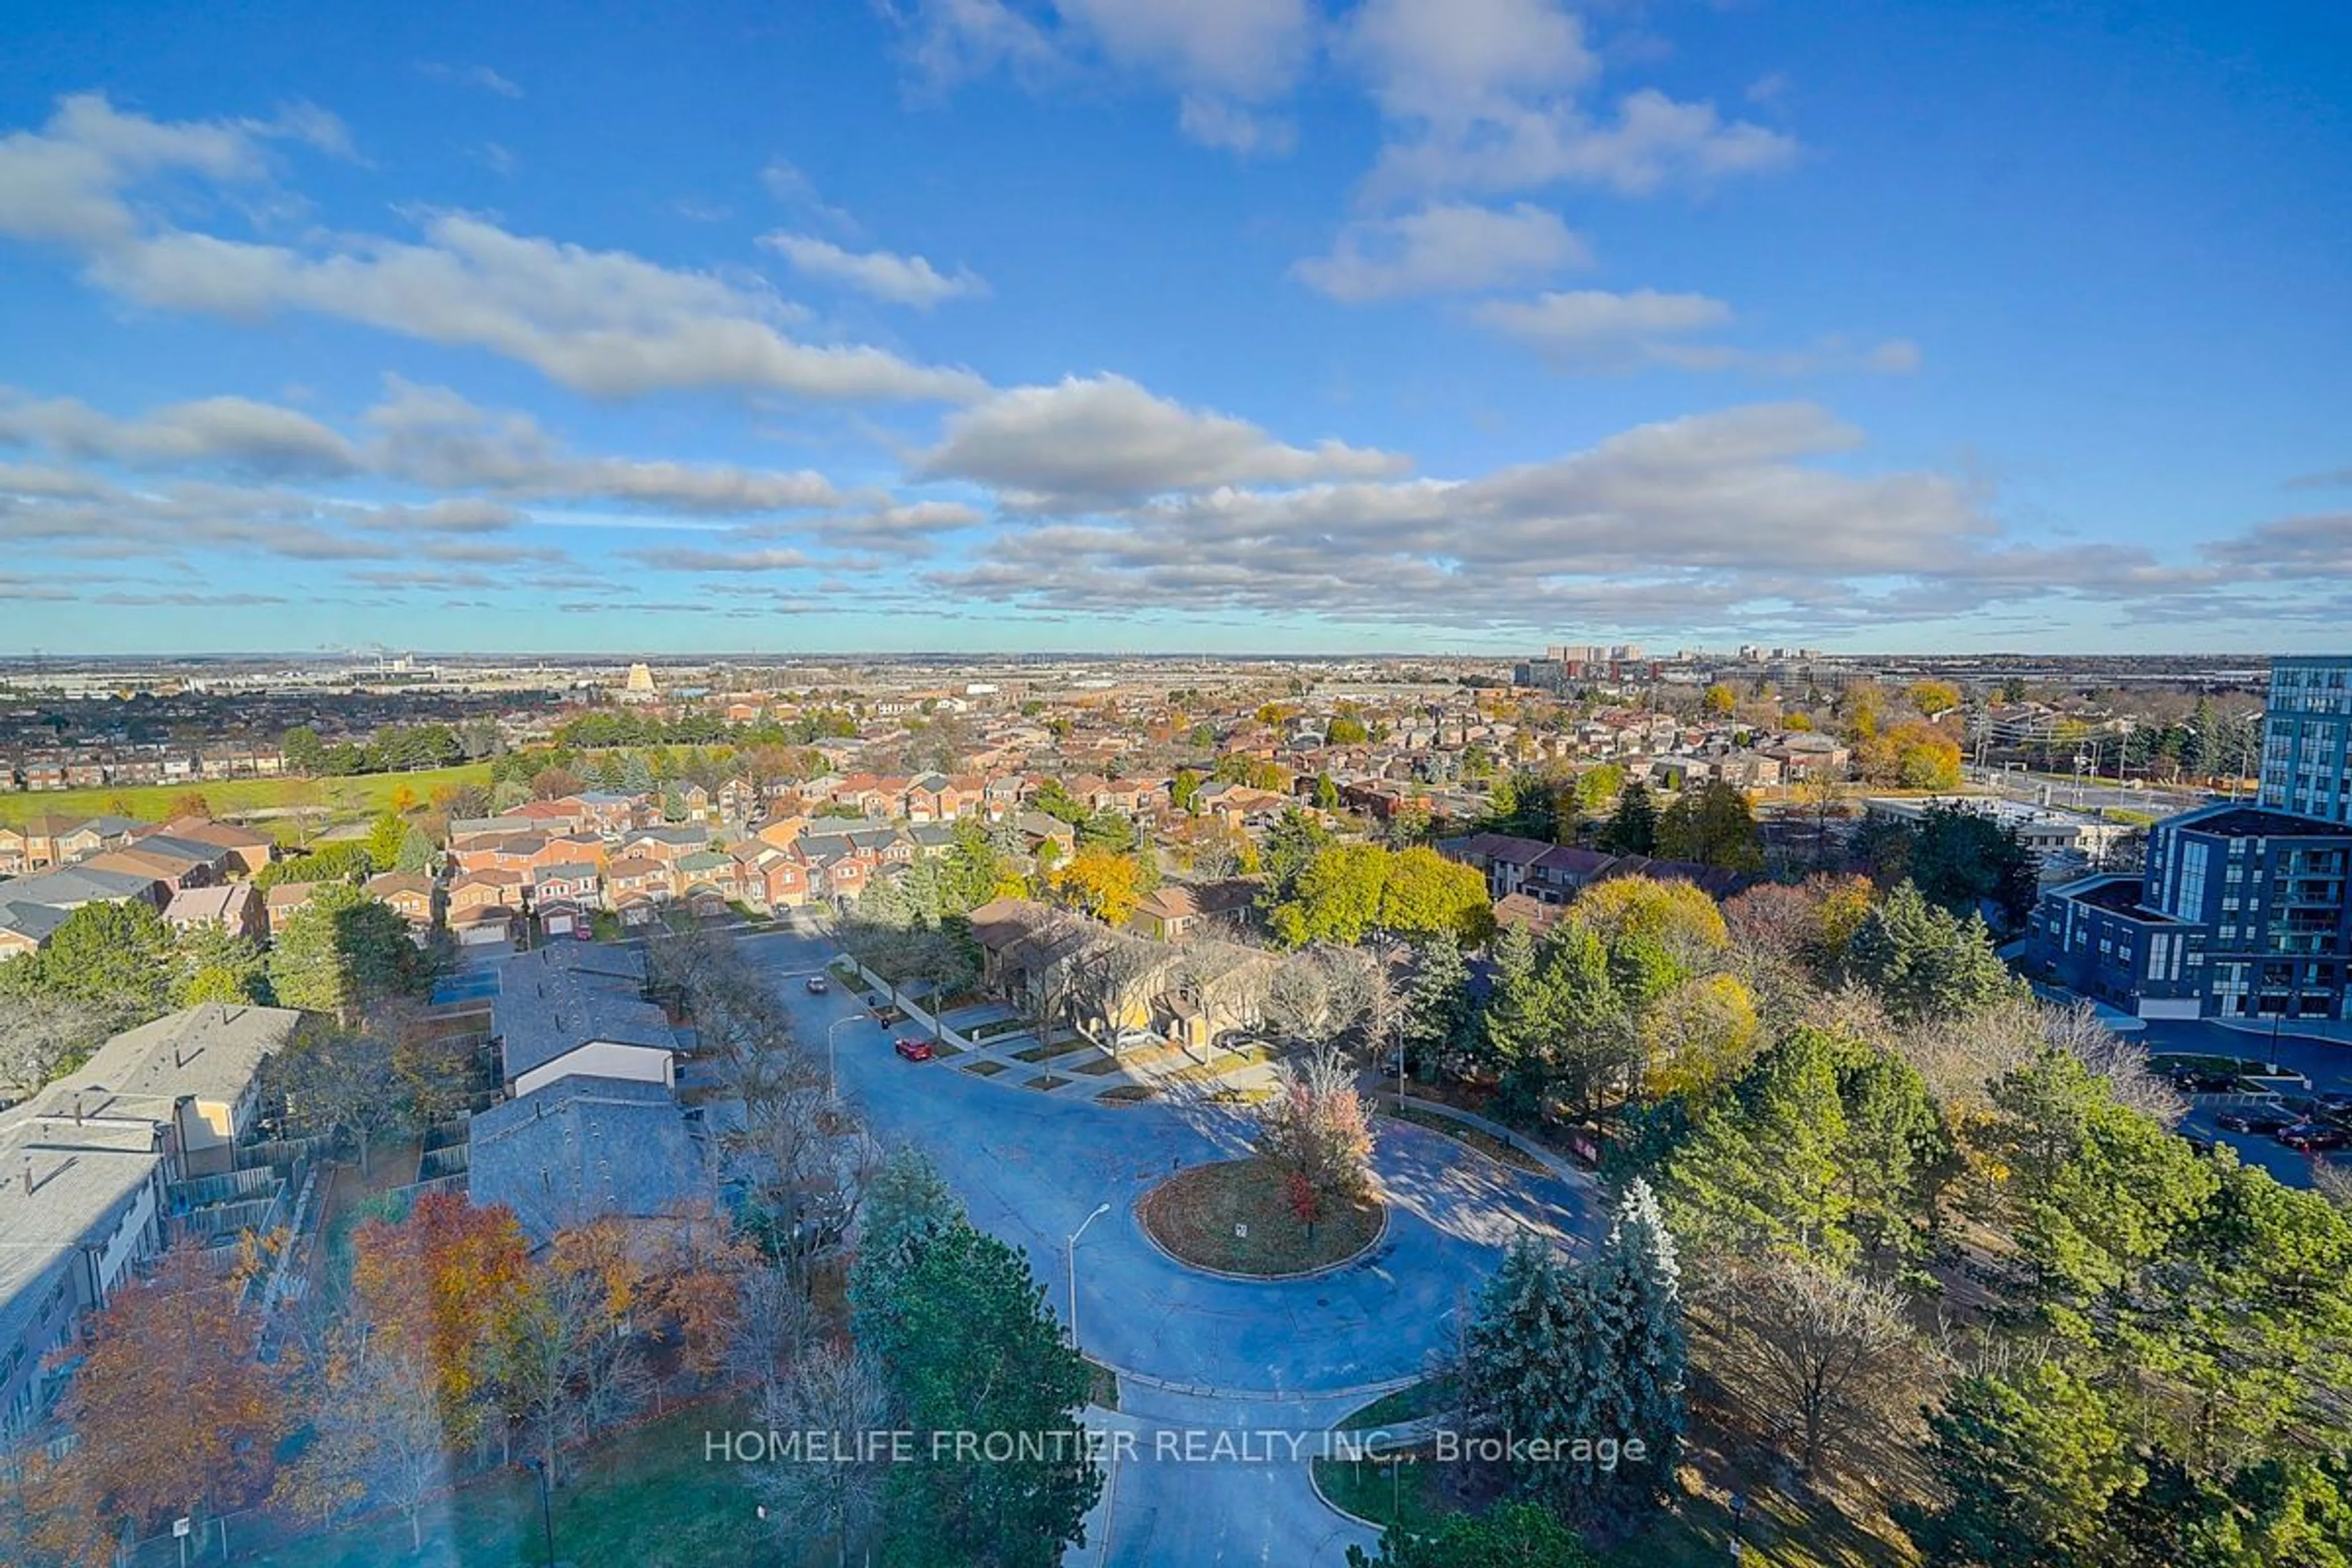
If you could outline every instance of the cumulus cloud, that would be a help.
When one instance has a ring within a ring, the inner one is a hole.
[[[1337,300],[1357,303],[1417,294],[1484,289],[1523,281],[1590,262],[1589,247],[1553,213],[1526,202],[1501,210],[1471,204],[1432,204],[1398,217],[1355,222],[1341,231],[1329,255],[1298,261],[1291,270],[1299,280]]]
[[[0,236],[98,249],[131,243],[140,222],[123,195],[128,189],[176,176],[230,185],[257,185],[270,175],[269,142],[279,139],[303,142],[330,152],[348,151],[348,137],[335,119],[306,105],[268,121],[249,120],[163,122],[117,111],[101,94],[67,96],[40,132],[15,132],[0,139]]]
[[[1390,121],[1390,136],[1366,187],[1370,199],[1387,201],[1453,191],[1501,193],[1573,182],[1639,195],[1675,182],[1696,184],[1784,166],[1798,151],[1793,138],[1748,121],[1726,121],[1711,104],[1678,101],[1652,88],[1621,95],[1610,113],[1596,114],[1586,101],[1601,70],[1578,17],[1557,0],[1367,0],[1353,16],[1343,47]]]
[[[1186,408],[1119,376],[1107,374],[1006,391],[950,417],[944,441],[922,458],[918,470],[925,478],[964,479],[992,487],[1019,510],[1058,510],[1132,500],[1158,494],[1249,483],[1287,483],[1394,474],[1409,465],[1401,456],[1327,440],[1309,449],[1284,444],[1245,420]]]
[[[372,468],[385,476],[436,489],[481,489],[509,497],[545,500],[603,500],[703,513],[754,513],[833,505],[840,497],[829,479],[811,470],[787,471],[574,455],[524,413],[484,411],[450,389],[417,385],[394,378],[386,400],[364,416],[376,436],[367,449]]]
[[[1035,13],[1000,0],[916,0],[899,5],[883,5],[898,25],[904,56],[924,85],[935,89],[1002,69],[1032,88],[1099,66],[1152,81],[1179,94],[1179,129],[1196,142],[1244,154],[1286,153],[1295,142],[1295,128],[1285,119],[1262,113],[1257,106],[1290,89],[1313,55],[1318,22],[1311,0],[1057,0]]]
[[[1307,615],[1335,622],[1538,630],[1578,617],[1610,626],[1700,628],[1764,621],[1832,627],[1884,616],[1944,614],[1990,601],[2084,590],[2157,565],[2140,550],[2037,551],[2011,544],[1969,486],[1937,472],[1853,473],[1863,434],[1817,406],[1798,403],[1754,405],[1636,427],[1559,458],[1465,479],[1362,480],[1173,495],[1082,521],[1047,524],[1001,538],[980,563],[939,568],[929,578],[940,589],[1019,605],[1086,615],[1150,603],[1221,613]],[[1932,585],[1914,605],[1902,595]]]
[[[1180,102],[1179,127],[1187,137],[1200,144],[1242,155],[1288,153],[1296,146],[1296,125],[1286,119],[1242,107],[1224,100],[1188,94]]]
[[[1662,336],[1720,327],[1733,320],[1732,309],[1723,301],[1704,295],[1643,289],[1623,293],[1592,290],[1549,292],[1528,300],[1488,300],[1473,309],[1473,319],[1494,330],[1529,343],[1564,363],[1618,363],[1639,358]]]
[[[1731,306],[1709,296],[1643,289],[1622,293],[1596,290],[1548,292],[1530,300],[1492,300],[1472,308],[1472,319],[1486,328],[1530,345],[1564,371],[1618,371],[1657,365],[1693,371],[1739,371],[1760,375],[1803,375],[1842,371],[1900,374],[1916,369],[1920,356],[1916,345],[1899,339],[1859,348],[1832,334],[1804,349],[1759,350],[1717,342],[1689,342],[1688,335],[1727,327],[1735,319]]]
[[[361,461],[352,443],[318,421],[299,412],[238,396],[217,396],[164,406],[135,420],[116,420],[72,399],[34,401],[0,390],[0,444],[39,444],[59,456],[142,468],[223,467],[268,475],[342,476],[357,470]]]
[[[961,266],[952,275],[940,273],[926,258],[883,251],[856,252],[811,236],[778,232],[761,237],[760,244],[782,255],[799,272],[830,280],[886,301],[928,310],[947,300],[983,296],[989,291],[985,281]]]
[[[632,558],[653,569],[693,573],[757,573],[806,569],[829,564],[793,548],[763,548],[741,550],[714,550],[687,547],[637,549],[627,552]]]
[[[157,210],[134,210],[130,195],[167,174],[247,184],[268,177],[265,139],[289,135],[323,145],[340,129],[311,115],[278,122],[164,123],[115,111],[102,98],[68,99],[41,132],[17,132],[0,143],[0,235],[59,243],[79,253],[91,284],[140,306],[249,320],[303,310],[444,345],[477,348],[529,364],[571,390],[609,397],[688,387],[782,392],[817,399],[974,399],[987,389],[971,372],[915,364],[877,347],[801,343],[782,330],[790,311],[758,281],[659,265],[626,252],[595,249],[510,232],[487,219],[450,212],[427,215],[418,241],[352,235],[318,235],[300,247],[243,240],[179,226]]]

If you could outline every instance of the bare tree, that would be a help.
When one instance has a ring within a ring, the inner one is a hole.
[[[96,1002],[44,994],[0,994],[0,1085],[29,1093],[88,1054],[125,1021],[116,1009]]]
[[[807,1352],[786,1378],[768,1388],[758,1406],[765,1428],[772,1431],[833,1435],[837,1442],[888,1427],[891,1411],[887,1384],[866,1355],[845,1345],[824,1344]],[[868,1458],[853,1449],[849,1454],[783,1459],[765,1468],[754,1486],[796,1538],[803,1531],[833,1536],[836,1546],[836,1563],[845,1568],[851,1542],[870,1529],[887,1470],[880,1455]]]
[[[2116,1034],[2098,1019],[2095,1006],[2085,1001],[2066,1007],[2044,1006],[2039,1012],[2044,1041],[2074,1057],[2091,1071],[2105,1079],[2118,1102],[2145,1112],[2169,1126],[2177,1124],[2188,1113],[2188,1103],[2168,1080],[2149,1069],[2146,1048]]]
[[[740,1279],[736,1328],[728,1348],[726,1369],[734,1383],[748,1388],[764,1404],[792,1377],[793,1366],[814,1340],[818,1331],[817,1310],[800,1283],[780,1268],[761,1267],[747,1270]]]
[[[1787,1412],[1793,1422],[1800,1470],[1811,1477],[1867,1434],[1892,1424],[1929,1400],[1942,1369],[1940,1356],[1908,1326],[1900,1299],[1891,1289],[1800,1258],[1775,1254],[1739,1265],[1707,1302],[1719,1312],[1724,1352],[1715,1371],[1727,1382],[1739,1386],[1753,1407]]]
[[[1324,1050],[1302,1061],[1283,1064],[1277,1093],[1259,1110],[1255,1145],[1258,1155],[1280,1173],[1302,1218],[1311,1224],[1326,1202],[1356,1200],[1369,1194],[1374,1183],[1370,1162],[1373,1142],[1369,1115],[1356,1086],[1354,1070],[1337,1051]]]

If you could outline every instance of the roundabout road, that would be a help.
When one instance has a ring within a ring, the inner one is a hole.
[[[909,1064],[891,1052],[892,1033],[866,1020],[845,988],[811,997],[798,982],[833,954],[822,939],[782,933],[743,938],[744,951],[771,973],[800,1037],[822,1051],[829,1026],[851,1017],[835,1035],[840,1087],[883,1143],[920,1147],[966,1204],[974,1223],[1024,1248],[1058,1315],[1069,1316],[1064,1240],[1099,1203],[1111,1205],[1076,1248],[1077,1314],[1085,1352],[1114,1368],[1145,1376],[1122,1397],[1130,1421],[1172,1427],[1321,1429],[1368,1397],[1352,1392],[1419,1375],[1454,1341],[1458,1321],[1512,1235],[1524,1225],[1555,1236],[1586,1232],[1594,1211],[1590,1187],[1512,1172],[1424,1129],[1383,1121],[1373,1161],[1392,1214],[1386,1237],[1372,1251],[1338,1271],[1292,1282],[1227,1279],[1191,1269],[1161,1252],[1140,1232],[1135,1200],[1173,1171],[1244,1152],[1246,1117],[1215,1107],[1100,1107],[987,1081],[958,1070],[952,1060]],[[1347,1542],[1368,1538],[1315,1501],[1298,1465],[1193,1466],[1130,1464],[1118,1481],[1109,1562],[1150,1568],[1248,1563],[1337,1564]],[[1069,1554],[1071,1564],[1098,1562],[1099,1528],[1090,1528],[1088,1548]]]

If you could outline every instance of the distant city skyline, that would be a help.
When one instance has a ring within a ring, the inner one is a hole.
[[[2320,7],[1946,5],[1643,7],[1543,0],[948,0],[582,18],[551,5],[206,11],[173,17],[105,0],[21,8],[0,117],[0,656],[311,651],[327,645],[525,655],[914,653],[1527,655],[1566,640],[1883,652],[2327,651],[2352,620],[2352,15]]]

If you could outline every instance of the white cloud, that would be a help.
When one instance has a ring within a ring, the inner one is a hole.
[[[338,153],[348,150],[348,138],[334,118],[306,105],[288,111],[272,122],[246,120],[166,123],[117,111],[101,94],[67,96],[40,132],[15,132],[0,139],[0,236],[95,248],[130,241],[140,226],[123,194],[134,186],[178,175],[220,184],[251,185],[267,180],[270,172],[268,142],[290,138]]]
[[[165,124],[116,112],[100,99],[68,100],[41,133],[20,132],[0,142],[0,235],[62,242],[80,251],[92,284],[142,306],[255,320],[287,311],[306,310],[436,343],[480,348],[531,365],[563,386],[596,396],[690,388],[784,392],[814,398],[971,399],[987,389],[971,372],[918,365],[874,346],[803,344],[781,330],[787,309],[757,282],[658,265],[636,256],[514,234],[486,219],[447,212],[427,216],[421,244],[371,236],[315,236],[302,247],[238,240],[176,226],[159,214],[134,212],[125,195],[142,183],[172,171],[226,182],[266,178],[260,137],[294,134],[319,142],[329,133],[315,122]]]
[[[568,452],[527,415],[512,412],[492,415],[446,388],[418,386],[394,379],[387,400],[365,416],[378,437],[368,449],[373,468],[385,476],[436,489],[481,489],[509,497],[548,500],[607,500],[702,513],[758,512],[826,506],[840,499],[833,484],[813,470],[796,472],[577,456]]]
[[[1244,108],[1224,100],[1186,94],[1180,102],[1179,128],[1188,138],[1202,145],[1246,156],[1255,154],[1282,155],[1296,147],[1297,128],[1290,121]]]
[[[1392,118],[1454,126],[1514,109],[1525,99],[1576,90],[1598,75],[1599,59],[1588,47],[1578,17],[1551,0],[1366,0],[1351,18],[1346,52],[1365,71],[1381,108]]]
[[[826,279],[881,300],[927,310],[943,300],[982,296],[989,292],[985,281],[961,266],[952,275],[941,274],[927,258],[879,250],[859,253],[810,236],[779,233],[762,237],[759,243],[782,255],[796,269],[812,276]]]
[[[1470,314],[1480,324],[1534,347],[1561,369],[1611,371],[1654,365],[1699,372],[1722,371],[1774,376],[1800,376],[1838,373],[1906,374],[1916,369],[1921,357],[1916,345],[1900,339],[1859,348],[1835,333],[1799,350],[1760,350],[1718,342],[1689,342],[1688,335],[1730,325],[1735,313],[1726,302],[1704,295],[1642,289],[1624,293],[1588,290],[1544,293],[1531,300],[1496,300],[1479,303]]]
[[[0,393],[0,443],[39,444],[60,457],[116,463],[133,468],[201,468],[216,466],[265,474],[333,476],[355,472],[361,462],[352,444],[320,422],[296,411],[236,396],[217,396],[162,407],[137,420],[116,420],[70,398],[33,402]]]
[[[634,559],[654,569],[698,573],[756,573],[795,570],[837,564],[818,560],[794,548],[770,548],[737,551],[717,551],[687,547],[639,549],[626,552]]]
[[[1339,482],[1276,489],[1232,488],[1165,498],[1081,524],[1051,524],[1001,537],[982,563],[932,573],[935,586],[1009,604],[1080,614],[1124,613],[1148,603],[1207,613],[1302,615],[1337,622],[1536,630],[1576,620],[1612,626],[1706,627],[1798,622],[1822,629],[1886,616],[1928,616],[2000,599],[2105,591],[2102,585],[2153,566],[2144,552],[2111,547],[2047,552],[2009,544],[1970,487],[1946,474],[1851,472],[1863,435],[1813,405],[1773,403],[1635,427],[1569,456],[1467,479]]]
[[[1114,65],[1153,71],[1181,88],[1205,89],[1236,99],[1257,100],[1290,87],[1311,48],[1315,17],[1307,0],[1055,0],[1061,16],[1087,31]]]
[[[1704,185],[1726,176],[1770,171],[1793,163],[1799,144],[1789,135],[1747,122],[1724,122],[1713,105],[1678,101],[1647,88],[1620,99],[1614,121],[1594,121],[1570,103],[1508,106],[1454,126],[1433,122],[1386,146],[1367,183],[1367,195],[1381,201],[1445,191],[1508,192],[1570,183],[1600,186],[1628,195],[1647,195],[1672,182]]]
[[[476,88],[509,99],[520,99],[524,95],[520,86],[486,65],[459,65],[433,61],[421,61],[416,68],[420,73],[436,81]]]
[[[1291,270],[1301,281],[1331,298],[1351,303],[1426,293],[1475,290],[1522,281],[1590,261],[1588,247],[1555,214],[1526,202],[1501,210],[1468,204],[1435,204],[1394,218],[1358,221],[1341,231],[1329,256],[1301,260]]]
[[[1500,193],[1575,183],[1643,195],[1675,180],[1693,184],[1782,166],[1797,153],[1794,139],[1749,122],[1725,122],[1712,104],[1679,102],[1653,89],[1639,89],[1617,100],[1614,120],[1594,116],[1583,101],[1601,73],[1577,16],[1556,0],[1367,0],[1349,24],[1343,52],[1361,70],[1391,128],[1367,186],[1367,196],[1380,203],[1455,191]]]
[[[1001,0],[877,0],[878,8],[898,27],[902,52],[907,63],[925,84],[937,90],[1003,68],[1024,82],[1034,82],[1061,67],[1061,54],[1046,30]]]
[[[1179,94],[1179,129],[1196,142],[1244,154],[1286,153],[1295,142],[1296,126],[1255,107],[1290,90],[1313,56],[1319,23],[1312,0],[1056,0],[1036,16],[1003,0],[882,0],[884,10],[899,26],[905,58],[922,81],[934,90],[1001,69],[1030,88],[1076,75],[1092,61],[1143,78]]]
[[[1108,374],[1008,390],[950,417],[944,441],[922,459],[919,469],[925,477],[962,479],[992,486],[1017,509],[1067,510],[1226,485],[1373,477],[1397,473],[1409,465],[1401,456],[1326,441],[1310,449],[1282,444],[1254,425],[1230,416],[1188,409],[1119,376]]]
[[[1530,300],[1490,300],[1473,308],[1474,321],[1529,343],[1565,362],[1614,361],[1641,356],[1652,341],[1663,335],[1694,331],[1728,324],[1734,313],[1727,303],[1703,295],[1642,289],[1625,293],[1589,290],[1547,292]]]
[[[788,159],[775,155],[762,167],[760,179],[772,196],[782,205],[805,213],[841,232],[854,236],[860,232],[860,225],[847,210],[824,200],[811,176]]]
[[[366,438],[352,440],[305,414],[242,397],[222,396],[168,405],[135,418],[117,419],[69,399],[34,401],[0,392],[0,445],[37,446],[56,458],[136,469],[189,473],[215,469],[272,477],[329,479],[365,475],[440,491],[478,491],[501,500],[605,502],[704,515],[758,514],[835,506],[843,497],[821,473],[578,455],[522,413],[484,411],[452,391],[392,379],[387,398],[365,415]],[[452,498],[423,507],[351,510],[344,502],[320,502],[363,527],[470,533],[509,527],[520,519],[504,506],[486,500]],[[110,492],[104,480],[59,469],[0,468],[0,489],[26,495],[99,497]]]

